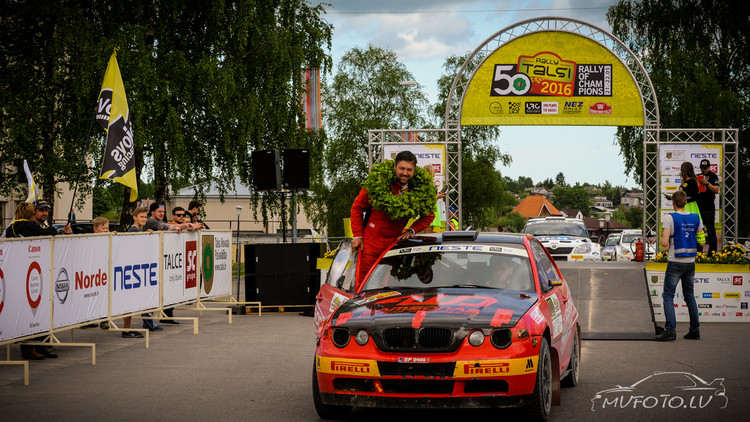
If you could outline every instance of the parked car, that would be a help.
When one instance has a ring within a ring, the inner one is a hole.
[[[342,245],[325,282],[318,293],[315,314],[317,344],[312,375],[312,393],[317,414],[324,419],[345,417],[353,407],[450,408],[504,407],[523,406],[531,420],[547,420],[552,405],[557,405],[559,381],[571,386],[578,384],[580,355],[580,329],[577,310],[567,284],[549,253],[538,240],[528,235],[499,233],[445,232],[438,234],[422,235],[396,244],[383,254],[357,290],[353,291],[356,257],[347,244]]]
[[[605,242],[604,248],[602,250],[602,260],[607,261],[617,261],[617,252],[619,248],[619,241],[621,236],[620,232],[615,234],[610,234],[607,238]]]
[[[601,261],[601,246],[589,238],[585,223],[581,219],[560,217],[545,217],[543,218],[532,218],[527,221],[522,233],[535,236],[549,251],[554,260],[571,261]]]
[[[617,260],[624,261],[630,261],[635,259],[636,242],[643,237],[643,231],[640,229],[625,229],[622,232],[617,248]],[[645,259],[654,259],[657,245],[657,241],[655,237],[650,237],[644,242],[644,249]]]

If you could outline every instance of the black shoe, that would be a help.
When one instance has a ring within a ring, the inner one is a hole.
[[[122,337],[125,338],[143,338],[144,336],[144,334],[140,332],[134,331],[125,331],[123,332],[122,333]]]
[[[672,341],[676,340],[676,333],[674,332],[665,331],[655,335],[654,340],[659,341]]]
[[[40,353],[33,349],[22,352],[22,358],[25,360],[42,360],[46,357]]]
[[[99,326],[95,323],[91,323],[93,324],[88,324],[81,327],[82,328],[86,328],[84,329],[91,328],[95,328]]]
[[[164,324],[179,325],[179,322],[175,320],[171,319],[164,319],[160,320],[160,323]]]
[[[55,348],[48,346],[44,346],[42,347],[35,347],[35,351],[47,358],[57,358],[58,356],[55,352]]]
[[[685,339],[698,340],[700,340],[700,332],[698,331],[690,331],[682,337]]]
[[[109,329],[109,322],[107,321],[102,321],[104,322],[100,322],[99,327],[102,329]]]

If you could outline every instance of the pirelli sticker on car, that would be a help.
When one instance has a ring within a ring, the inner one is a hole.
[[[530,357],[501,360],[475,361],[457,361],[453,374],[454,378],[485,378],[524,375],[536,373],[537,369],[538,356],[532,356]]]
[[[370,377],[380,377],[377,361],[373,360],[346,359],[344,358],[334,358],[322,356],[316,356],[316,368],[317,372],[339,375],[346,375]]]

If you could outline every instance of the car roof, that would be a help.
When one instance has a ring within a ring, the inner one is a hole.
[[[565,217],[542,217],[538,218],[531,218],[527,221],[527,225],[532,224],[550,222],[566,222],[578,224],[585,225],[584,221],[582,219]]]
[[[420,244],[444,244],[454,242],[469,243],[499,243],[523,245],[525,237],[532,238],[532,236],[523,234],[499,232],[456,231],[417,235],[412,239],[403,240],[394,245],[393,249]]]

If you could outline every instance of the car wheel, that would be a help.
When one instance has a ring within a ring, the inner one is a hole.
[[[575,387],[578,383],[580,370],[579,366],[580,358],[580,347],[578,335],[578,331],[576,327],[574,327],[575,332],[574,337],[569,368],[570,371],[566,377],[562,380],[562,384],[566,387]]]
[[[541,341],[535,388],[526,407],[526,414],[528,419],[536,421],[547,421],[549,417],[551,409],[553,382],[552,384],[552,370],[551,357],[548,344],[546,339],[542,337]]]
[[[318,415],[322,419],[340,419],[348,416],[351,411],[351,406],[343,406],[329,405],[322,403],[318,384],[316,368],[313,364],[312,379],[312,385],[314,406]]]

